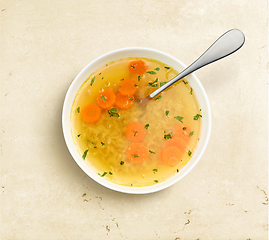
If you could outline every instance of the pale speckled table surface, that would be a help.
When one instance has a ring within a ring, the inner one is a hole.
[[[0,240],[68,239],[172,239],[200,239],[263,240],[268,239],[268,0],[249,1],[237,0],[218,0],[214,1],[200,0],[151,0],[147,1],[111,0],[68,0],[64,1],[56,0],[35,1],[31,0],[2,0],[0,4],[1,42],[0,60],[1,76],[0,112],[1,136],[0,143],[1,208]],[[187,64],[191,63],[219,36],[231,28],[237,28],[243,31],[246,37],[245,45],[236,53],[196,72],[208,95],[212,110],[212,134],[204,155],[193,171],[179,182],[165,190],[147,195],[131,195],[120,193],[104,188],[89,178],[78,166],[69,153],[63,138],[61,123],[62,104],[69,85],[83,67],[100,55],[119,48],[134,46],[149,47],[164,51]]]

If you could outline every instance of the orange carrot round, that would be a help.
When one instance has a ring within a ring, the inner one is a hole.
[[[136,92],[138,88],[137,89],[137,85],[135,81],[131,79],[125,79],[121,81],[119,85],[119,92],[123,95],[134,95]]]
[[[186,143],[182,138],[178,137],[172,137],[172,139],[167,140],[166,147],[173,146],[174,146],[181,150],[182,153],[186,152],[185,151]]]
[[[161,161],[165,164],[169,166],[173,167],[177,165],[181,159],[182,155],[182,152],[177,147],[173,146],[169,146],[162,149],[160,156]]]
[[[131,73],[136,75],[140,75],[145,73],[147,69],[147,65],[144,61],[140,59],[141,60],[135,60],[130,62],[128,67],[130,72]]]
[[[133,142],[141,142],[145,136],[146,134],[146,130],[142,124],[138,122],[132,122],[127,126],[126,133],[127,138]]]
[[[178,137],[182,138],[186,143],[189,139],[189,134],[191,133],[192,129],[188,126],[184,124],[182,124],[178,125],[175,129],[175,130],[173,134],[174,137]]]
[[[134,163],[138,163],[145,162],[147,160],[148,154],[148,149],[144,144],[140,143],[132,143],[129,147],[127,151],[127,155],[130,161],[132,161]]]
[[[89,123],[93,123],[99,120],[99,119],[101,115],[101,108],[95,104],[89,104],[87,105],[82,109],[81,114],[82,117],[85,122]]]
[[[115,103],[116,97],[113,91],[109,89],[105,89],[105,90],[99,93],[97,97],[97,103],[100,107],[105,109],[109,108]]]
[[[130,95],[122,95],[121,93],[117,93],[116,95],[116,99],[115,104],[118,108],[122,109],[126,109],[130,108],[133,104],[135,99],[134,96]]]

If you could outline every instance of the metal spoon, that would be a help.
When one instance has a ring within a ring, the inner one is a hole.
[[[149,100],[153,98],[160,93],[173,84],[198,69],[218,60],[227,56],[233,53],[242,47],[245,41],[245,36],[239,29],[233,29],[228,31],[218,38],[200,57],[188,67],[186,68],[179,74],[162,86],[153,92],[148,96],[147,96],[145,100]]]

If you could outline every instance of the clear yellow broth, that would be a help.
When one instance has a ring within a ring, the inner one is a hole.
[[[150,100],[146,106],[141,105],[137,100],[146,96],[158,88],[162,84],[168,81],[178,74],[174,69],[156,60],[144,58],[139,58],[146,62],[148,66],[147,72],[140,75],[135,75],[131,74],[128,68],[129,62],[137,58],[123,58],[109,63],[97,70],[89,76],[79,90],[74,100],[71,112],[71,120],[72,136],[80,155],[86,162],[99,176],[117,184],[133,187],[139,187],[153,185],[163,181],[178,173],[191,158],[199,140],[201,124],[201,111],[194,92],[188,82],[184,79],[175,84],[154,99]],[[110,89],[115,93],[117,93],[121,80],[126,78],[136,81],[138,89],[135,95],[135,99],[134,103],[130,108],[125,110],[116,108],[120,117],[111,117],[107,110],[103,109],[99,120],[94,123],[86,123],[81,116],[81,111],[88,103],[96,103],[97,94],[105,89]],[[161,151],[164,147],[169,139],[164,135],[170,135],[173,139],[173,134],[176,127],[182,123],[192,129],[190,136],[188,136],[188,144],[184,146],[185,152],[177,165],[172,167],[165,164],[160,160]],[[149,150],[147,161],[140,163],[134,163],[128,159],[126,152],[132,142],[126,137],[126,129],[128,124],[135,121],[144,125],[146,129],[146,134],[142,142]],[[181,122],[174,117],[182,117]]]

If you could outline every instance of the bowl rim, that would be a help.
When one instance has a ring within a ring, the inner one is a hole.
[[[70,118],[72,105],[75,97],[80,87],[86,80],[90,74],[105,64],[117,59],[128,57],[147,57],[157,60],[170,66],[179,72],[186,68],[186,65],[176,58],[162,51],[150,48],[140,47],[129,47],[127,48],[122,48],[111,51],[100,56],[86,65],[78,74],[69,87],[65,96],[62,112],[62,128],[64,137],[68,150],[75,161],[84,172],[91,178],[103,186],[119,192],[131,194],[145,194],[159,191],[171,186],[186,176],[197,164],[200,160],[208,144],[211,132],[211,109],[207,95],[201,83],[194,73],[191,74],[186,77],[192,88],[193,88],[199,103],[203,112],[202,115],[202,130],[199,143],[192,157],[186,165],[176,174],[162,182],[148,186],[141,187],[125,186],[114,183],[101,177],[87,165],[85,161],[79,155],[71,134]],[[160,59],[156,59],[157,55]],[[154,58],[149,56],[156,56]]]

